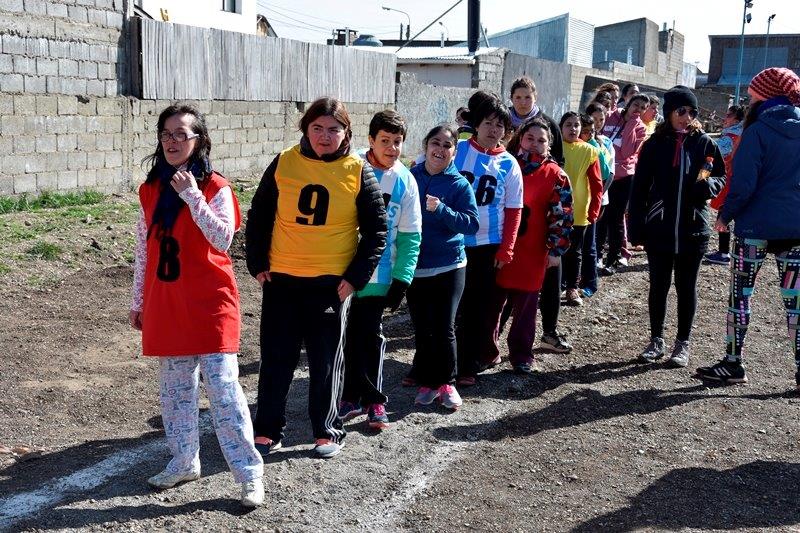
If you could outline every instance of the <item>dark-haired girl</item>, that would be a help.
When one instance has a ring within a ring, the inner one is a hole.
[[[649,104],[649,97],[639,94],[630,98],[624,109],[617,110],[608,117],[602,133],[612,141],[615,151],[615,176],[609,190],[609,203],[599,221],[597,229],[597,243],[598,255],[602,256],[603,248],[608,238],[609,251],[599,274],[607,276],[615,274],[619,264],[625,239],[625,215],[640,148],[645,139],[645,127],[640,117]]]
[[[441,125],[432,129],[424,139],[425,160],[411,169],[419,188],[422,213],[422,238],[414,279],[407,293],[408,306],[415,330],[415,353],[411,372],[403,381],[404,386],[418,384],[419,388],[415,401],[416,405],[429,405],[438,399],[445,408],[456,409],[461,406],[462,400],[455,386],[457,361],[455,323],[456,314],[464,288],[467,257],[464,248],[464,235],[475,235],[479,227],[478,210],[471,185],[458,171],[453,162],[458,132],[449,125]]]
[[[357,155],[350,153],[351,123],[345,105],[333,98],[321,98],[313,102],[301,119],[300,126],[303,135],[299,144],[280,153],[267,168],[252,202],[246,230],[247,268],[263,287],[261,327],[261,361],[255,429],[257,449],[265,454],[280,447],[284,432],[287,395],[300,354],[301,344],[305,344],[309,367],[309,411],[315,440],[314,451],[317,457],[330,458],[340,453],[345,434],[337,411],[342,390],[345,326],[351,294],[367,285],[386,245],[387,219],[380,187],[369,163]]]
[[[562,117],[560,125],[562,133],[565,162],[564,169],[569,176],[572,187],[574,222],[570,238],[570,248],[563,256],[563,284],[566,289],[566,304],[576,306],[582,305],[583,301],[578,287],[581,268],[585,233],[596,221],[600,211],[603,192],[603,186],[599,156],[599,150],[580,139],[580,131],[585,126],[593,131],[594,123],[591,117],[567,111]]]
[[[244,506],[254,507],[263,503],[263,461],[253,445],[253,432],[246,399],[239,384],[237,358],[240,328],[239,297],[231,260],[227,252],[240,223],[238,203],[226,179],[212,170],[209,160],[211,143],[204,117],[195,107],[173,105],[160,114],[157,127],[158,143],[146,181],[139,189],[141,208],[137,231],[133,300],[130,313],[130,326],[142,332],[143,355],[159,357],[160,395],[163,423],[172,458],[164,471],[147,480],[150,485],[162,489],[200,478],[198,415],[199,378],[202,373],[220,446],[237,482],[242,484],[241,502]]]
[[[495,327],[484,305],[492,295],[496,272],[513,259],[513,248],[522,212],[522,178],[519,165],[515,157],[508,153],[501,143],[511,126],[510,111],[498,98],[483,101],[476,109],[470,109],[467,118],[477,133],[470,139],[458,142],[454,164],[472,185],[478,207],[480,227],[476,234],[464,236],[467,249],[467,262],[465,288],[459,309],[458,333],[458,383],[463,386],[473,385],[478,371],[497,363],[496,359],[487,360],[486,354],[479,353]]]
[[[725,167],[719,150],[710,137],[703,132],[697,119],[698,105],[695,95],[686,87],[676,86],[665,93],[663,105],[665,120],[643,145],[636,169],[629,209],[631,243],[645,245],[648,259],[650,284],[648,302],[650,321],[650,342],[639,356],[642,362],[653,362],[665,356],[664,327],[668,292],[674,276],[677,299],[678,330],[668,363],[671,367],[684,367],[688,365],[690,336],[697,303],[697,280],[701,262],[707,249],[711,231],[708,201],[718,194],[725,182]]]

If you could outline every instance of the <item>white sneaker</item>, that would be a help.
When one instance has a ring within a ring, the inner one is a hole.
[[[263,505],[264,501],[264,487],[262,478],[257,478],[243,483],[242,484],[241,503],[244,507],[253,508]]]
[[[462,405],[463,401],[455,387],[449,384],[444,384],[439,389],[439,394],[440,400],[443,406],[450,409],[456,410]]]
[[[200,478],[200,471],[192,471],[181,473],[176,473],[165,470],[151,477],[147,480],[148,484],[156,488],[163,489],[171,488],[183,482],[196,480]]]

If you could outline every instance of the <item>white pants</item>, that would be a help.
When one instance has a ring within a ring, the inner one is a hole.
[[[172,458],[167,467],[170,472],[200,471],[198,418],[199,372],[202,372],[209,401],[214,426],[222,452],[237,483],[263,477],[263,461],[253,444],[254,434],[247,401],[238,381],[237,355],[233,353],[216,353],[196,356],[160,358],[160,396],[163,424]]]

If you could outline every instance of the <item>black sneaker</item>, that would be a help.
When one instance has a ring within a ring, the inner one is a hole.
[[[731,362],[724,358],[722,360],[710,367],[700,367],[696,369],[696,373],[693,377],[697,379],[721,382],[724,385],[732,384],[747,383],[748,380],[746,376],[745,370],[741,362]],[[796,380],[798,380],[798,376],[796,373]]]
[[[556,331],[551,333],[546,333],[541,337],[540,346],[541,349],[552,352],[566,354],[571,352],[573,348],[566,340],[564,336],[559,334]]]
[[[684,368],[688,366],[689,358],[690,354],[689,343],[688,341],[676,340],[669,359],[666,364],[671,367],[676,368]]]
[[[639,354],[638,359],[641,362],[652,363],[662,358],[665,354],[665,343],[663,338],[657,337],[653,337],[645,349]]]
[[[611,276],[616,274],[617,270],[613,265],[609,265],[611,266],[604,266],[599,269],[598,270],[598,275],[602,277],[606,277]]]
[[[531,363],[519,363],[514,365],[513,366],[513,370],[515,374],[524,375],[529,375],[533,374],[537,371]]]

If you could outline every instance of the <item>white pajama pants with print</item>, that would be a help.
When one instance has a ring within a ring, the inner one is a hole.
[[[206,355],[179,357],[160,357],[160,397],[163,423],[169,448],[172,458],[167,467],[170,472],[181,473],[200,470],[199,449],[199,414],[198,407],[200,372],[202,372],[213,422],[221,450],[236,481],[240,483],[262,477],[263,473],[263,461],[253,444],[254,434],[247,401],[238,381],[237,353],[216,353]]]

